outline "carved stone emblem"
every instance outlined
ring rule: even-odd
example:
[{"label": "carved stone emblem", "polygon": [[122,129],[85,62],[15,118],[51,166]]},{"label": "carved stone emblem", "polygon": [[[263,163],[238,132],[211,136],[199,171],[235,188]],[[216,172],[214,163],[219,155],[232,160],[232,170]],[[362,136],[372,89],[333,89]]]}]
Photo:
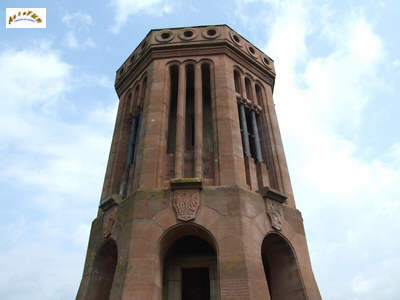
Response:
[{"label": "carved stone emblem", "polygon": [[176,213],[177,220],[187,221],[191,220],[195,218],[200,204],[200,191],[196,189],[197,190],[174,190],[173,206]]},{"label": "carved stone emblem", "polygon": [[281,205],[277,203],[272,200],[267,200],[267,213],[270,219],[272,227],[275,229],[280,231],[282,229],[283,219],[283,215]]},{"label": "carved stone emblem", "polygon": [[112,233],[114,227],[116,216],[117,210],[117,206],[114,206],[106,211],[104,214],[103,225],[103,236],[104,238],[108,238]]}]

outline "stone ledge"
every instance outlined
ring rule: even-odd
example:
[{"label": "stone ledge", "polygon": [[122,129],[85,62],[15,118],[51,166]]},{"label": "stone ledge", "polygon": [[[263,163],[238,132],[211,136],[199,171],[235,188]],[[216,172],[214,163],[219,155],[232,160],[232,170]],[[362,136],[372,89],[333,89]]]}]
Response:
[{"label": "stone ledge", "polygon": [[271,200],[274,200],[280,203],[284,203],[287,200],[288,196],[276,190],[269,187],[263,187],[258,191],[262,196],[263,198],[267,198]]},{"label": "stone ledge", "polygon": [[200,178],[194,177],[196,178],[174,178],[170,180],[170,182],[171,190],[186,189],[202,189],[202,181]]}]

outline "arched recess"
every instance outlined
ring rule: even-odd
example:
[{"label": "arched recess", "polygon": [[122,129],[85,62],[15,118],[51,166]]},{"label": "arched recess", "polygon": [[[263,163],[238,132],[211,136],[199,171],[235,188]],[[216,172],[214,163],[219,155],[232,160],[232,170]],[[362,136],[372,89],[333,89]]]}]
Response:
[{"label": "arched recess", "polygon": [[262,244],[261,252],[265,275],[271,299],[272,300],[299,300],[306,299],[304,288],[301,278],[296,258],[292,248],[286,240],[278,234],[272,233],[266,236]]},{"label": "arched recess", "polygon": [[115,272],[117,261],[118,256],[117,249],[117,245],[113,239],[108,239],[100,248],[97,253],[94,261],[93,268],[89,285],[88,292],[88,296],[87,300],[109,300]]},{"label": "arched recess", "polygon": [[163,285],[162,296],[162,300],[220,300],[219,292],[217,252],[216,243],[210,232],[200,226],[193,224],[177,225],[165,233],[160,242],[160,259]]}]

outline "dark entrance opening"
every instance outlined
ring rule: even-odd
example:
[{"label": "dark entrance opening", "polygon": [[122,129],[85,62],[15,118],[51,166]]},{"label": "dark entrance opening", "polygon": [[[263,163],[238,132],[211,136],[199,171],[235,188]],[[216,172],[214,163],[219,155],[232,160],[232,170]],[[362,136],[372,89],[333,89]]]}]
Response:
[{"label": "dark entrance opening", "polygon": [[189,268],[187,269],[182,269],[182,300],[210,300],[210,289],[209,268]]},{"label": "dark entrance opening", "polygon": [[219,288],[217,266],[217,255],[213,244],[213,240],[204,232],[200,228],[192,226],[180,226],[180,228],[170,231],[163,240],[161,246],[163,250],[161,254],[163,264],[162,273],[163,286],[162,295],[162,300],[219,300]]}]

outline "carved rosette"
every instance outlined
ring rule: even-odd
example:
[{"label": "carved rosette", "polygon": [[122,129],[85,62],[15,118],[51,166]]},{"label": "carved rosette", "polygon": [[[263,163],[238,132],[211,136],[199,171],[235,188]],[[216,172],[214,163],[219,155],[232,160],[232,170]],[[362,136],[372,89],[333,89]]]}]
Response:
[{"label": "carved rosette", "polygon": [[268,200],[266,201],[267,207],[267,215],[268,215],[271,222],[272,227],[276,230],[280,231],[282,229],[283,219],[282,205],[277,202],[273,200]]},{"label": "carved rosette", "polygon": [[178,220],[187,221],[195,219],[197,213],[200,206],[200,190],[196,189],[187,190],[183,189],[173,191],[173,207],[176,213],[176,217]]}]

